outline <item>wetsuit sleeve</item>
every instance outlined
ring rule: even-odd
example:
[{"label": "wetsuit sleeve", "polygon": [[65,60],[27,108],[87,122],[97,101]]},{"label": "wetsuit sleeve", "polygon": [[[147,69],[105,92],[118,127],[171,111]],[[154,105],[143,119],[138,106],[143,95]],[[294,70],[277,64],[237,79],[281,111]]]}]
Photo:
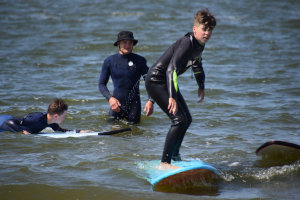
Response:
[{"label": "wetsuit sleeve", "polygon": [[192,67],[193,73],[194,71],[194,76],[197,82],[199,88],[201,89],[205,89],[205,73],[203,69],[202,63],[202,59],[201,58],[195,62]]},{"label": "wetsuit sleeve", "polygon": [[58,124],[54,123],[52,124],[50,124],[49,127],[50,127],[55,131],[63,132],[72,131],[70,130],[61,128]]},{"label": "wetsuit sleeve", "polygon": [[192,47],[191,43],[188,37],[185,37],[179,41],[177,41],[181,43],[174,49],[173,55],[169,63],[166,73],[167,84],[169,96],[171,98],[177,99],[178,85],[177,79],[178,69],[181,67],[180,64],[185,63],[187,63],[188,59],[188,57],[191,53]]},{"label": "wetsuit sleeve", "polygon": [[99,78],[98,87],[101,94],[108,100],[112,97],[112,96],[107,87],[107,85],[109,78],[111,74],[109,64],[110,63],[108,59],[106,59],[103,64],[101,73]]},{"label": "wetsuit sleeve", "polygon": [[148,65],[147,67],[147,62],[145,58],[143,57],[142,56],[141,63],[142,69],[141,67],[142,71],[141,69],[141,76],[142,74],[144,81],[145,79],[145,78],[149,69]]},{"label": "wetsuit sleeve", "polygon": [[[142,70],[141,74],[144,80],[146,80],[146,78],[149,68],[147,65],[147,62],[145,58],[143,58],[142,61]],[[152,103],[155,103],[154,99],[150,96],[148,94],[148,100],[152,101]]]}]

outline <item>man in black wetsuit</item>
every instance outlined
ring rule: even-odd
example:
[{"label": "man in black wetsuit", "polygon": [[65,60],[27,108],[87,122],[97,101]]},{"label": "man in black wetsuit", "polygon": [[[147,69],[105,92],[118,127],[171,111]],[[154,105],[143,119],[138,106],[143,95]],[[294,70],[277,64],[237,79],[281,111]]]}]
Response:
[{"label": "man in black wetsuit", "polygon": [[[109,101],[110,109],[109,113],[113,118],[118,119],[125,119],[129,122],[134,123],[138,123],[140,120],[141,110],[141,106],[139,86],[139,81],[141,77],[146,75],[148,71],[145,58],[139,55],[132,53],[133,46],[137,44],[138,40],[135,40],[132,32],[128,31],[121,31],[118,35],[117,41],[113,45],[119,47],[119,52],[106,58],[103,64],[98,84],[99,90],[105,98]],[[153,102],[150,98],[146,104],[144,110],[147,116],[151,115],[153,111]],[[114,89],[112,94],[108,91],[107,85],[110,75],[113,82]]]},{"label": "man in black wetsuit", "polygon": [[193,32],[187,34],[171,45],[151,68],[148,73],[146,80],[146,88],[148,93],[166,114],[168,115],[172,122],[172,124],[167,135],[161,161],[166,166],[170,166],[171,159],[177,161],[181,160],[179,150],[185,134],[192,120],[191,115],[183,97],[180,92],[177,81],[177,77],[191,67],[198,85],[198,95],[200,98],[199,103],[203,101],[204,97],[204,86],[205,76],[202,64],[202,60],[201,56],[205,46],[205,44],[210,38],[213,30],[216,25],[216,21],[213,15],[212,16],[207,9],[198,11],[195,15],[194,18]]},{"label": "man in black wetsuit", "polygon": [[[59,126],[60,122],[61,124],[65,118],[66,114],[67,114],[68,106],[62,99],[57,99],[57,98],[52,100],[48,107],[47,113],[39,112],[37,112],[31,113],[22,118],[18,117],[7,117],[7,120],[0,124],[0,131],[21,132],[25,134],[36,134],[38,133],[47,127],[51,127],[54,131],[58,131],[63,132],[70,131],[72,130],[63,129]],[[83,130],[79,131],[79,130],[76,132],[91,132],[88,130]]]}]

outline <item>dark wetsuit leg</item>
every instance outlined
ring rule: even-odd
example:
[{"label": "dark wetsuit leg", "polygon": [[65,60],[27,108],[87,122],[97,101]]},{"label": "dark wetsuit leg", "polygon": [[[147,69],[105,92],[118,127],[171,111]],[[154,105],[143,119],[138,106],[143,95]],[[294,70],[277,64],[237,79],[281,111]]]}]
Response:
[{"label": "dark wetsuit leg", "polygon": [[129,108],[127,112],[128,113],[126,117],[127,121],[131,122],[132,123],[138,123],[140,122],[141,110],[141,102],[139,101],[135,103],[134,103],[130,106],[130,110]]},{"label": "dark wetsuit leg", "polygon": [[13,119],[9,119],[4,122],[1,126],[0,129],[6,131],[15,132],[19,132],[23,131],[23,129],[20,124],[21,120],[21,118],[11,118]]},{"label": "dark wetsuit leg", "polygon": [[181,126],[183,127],[182,134],[179,135],[181,136],[178,140],[176,144],[174,152],[172,158],[174,161],[178,161],[181,160],[180,157],[179,150],[186,132],[192,121],[192,117],[191,115],[184,99],[180,92],[179,93],[177,96],[177,100],[178,108],[183,111],[182,112],[184,116],[183,119],[185,122],[185,126]]},{"label": "dark wetsuit leg", "polygon": [[163,83],[154,83],[146,79],[146,87],[149,95],[151,96],[164,112],[168,115],[172,122],[172,124],[167,135],[165,142],[162,158],[161,160],[162,162],[171,163],[172,156],[178,156],[180,147],[186,131],[188,128],[192,120],[190,113],[184,99],[178,90],[177,97],[178,111],[175,115],[169,114],[168,107],[169,101],[169,97],[167,87],[167,85]]},{"label": "dark wetsuit leg", "polygon": [[9,115],[0,115],[0,132],[5,131],[3,127],[2,129],[2,125],[8,120],[13,118],[13,116]]},{"label": "dark wetsuit leg", "polygon": [[141,114],[141,103],[139,99],[135,100],[137,101],[130,102],[132,103],[130,105],[122,106],[121,107],[121,111],[117,113],[118,112],[115,112],[110,109],[109,114],[110,115],[114,117],[116,119],[121,119],[125,118],[128,122],[136,124],[137,123],[139,123]]}]

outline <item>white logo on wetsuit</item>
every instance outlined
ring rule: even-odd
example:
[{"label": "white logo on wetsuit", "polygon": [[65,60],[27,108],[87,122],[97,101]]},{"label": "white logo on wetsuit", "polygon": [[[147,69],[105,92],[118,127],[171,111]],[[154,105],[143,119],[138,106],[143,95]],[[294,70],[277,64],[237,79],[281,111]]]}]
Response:
[{"label": "white logo on wetsuit", "polygon": [[128,66],[131,66],[129,67],[133,66],[133,62],[131,61],[129,61],[128,64]]}]

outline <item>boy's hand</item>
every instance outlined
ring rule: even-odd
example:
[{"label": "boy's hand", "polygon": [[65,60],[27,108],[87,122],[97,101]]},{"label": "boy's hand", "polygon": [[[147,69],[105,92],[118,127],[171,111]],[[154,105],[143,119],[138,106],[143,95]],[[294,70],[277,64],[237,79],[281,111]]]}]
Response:
[{"label": "boy's hand", "polygon": [[23,133],[27,135],[31,134],[31,133],[25,130],[23,130]]},{"label": "boy's hand", "polygon": [[200,100],[197,102],[200,103],[204,100],[205,93],[203,89],[198,88],[198,97],[200,97]]},{"label": "boy's hand", "polygon": [[93,132],[95,131],[89,130],[80,130],[79,134],[80,133],[84,133]]},{"label": "boy's hand", "polygon": [[176,114],[178,109],[176,100],[173,98],[169,98],[169,103],[168,107],[169,113],[175,115]]}]

